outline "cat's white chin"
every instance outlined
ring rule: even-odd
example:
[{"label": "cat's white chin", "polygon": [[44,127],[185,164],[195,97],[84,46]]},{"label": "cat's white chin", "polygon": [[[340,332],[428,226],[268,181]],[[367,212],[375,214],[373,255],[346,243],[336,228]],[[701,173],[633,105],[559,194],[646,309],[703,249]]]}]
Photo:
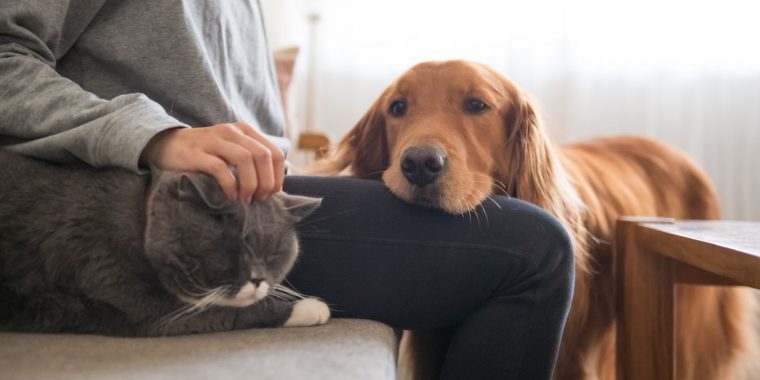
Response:
[{"label": "cat's white chin", "polygon": [[266,282],[261,282],[258,287],[251,282],[249,282],[243,286],[237,294],[232,299],[221,299],[215,304],[222,306],[245,307],[249,306],[262,299],[267,296],[270,288],[269,284]]}]

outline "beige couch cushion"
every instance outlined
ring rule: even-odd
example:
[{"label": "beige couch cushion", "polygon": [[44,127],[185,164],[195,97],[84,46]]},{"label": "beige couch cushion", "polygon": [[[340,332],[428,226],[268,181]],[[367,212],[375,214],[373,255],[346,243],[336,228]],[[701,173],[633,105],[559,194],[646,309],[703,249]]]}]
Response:
[{"label": "beige couch cushion", "polygon": [[320,327],[262,329],[220,333],[157,338],[119,338],[99,336],[40,334],[0,333],[0,378],[7,379],[229,379],[394,379],[397,343],[392,329],[380,323],[363,320],[344,320],[338,319]]}]

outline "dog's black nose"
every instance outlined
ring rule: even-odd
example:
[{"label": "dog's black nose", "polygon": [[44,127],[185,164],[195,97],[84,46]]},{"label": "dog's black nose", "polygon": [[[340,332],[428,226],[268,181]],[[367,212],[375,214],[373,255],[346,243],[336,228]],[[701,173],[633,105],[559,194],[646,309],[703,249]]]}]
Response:
[{"label": "dog's black nose", "polygon": [[411,147],[405,150],[401,158],[401,171],[409,182],[420,187],[424,186],[432,182],[442,173],[446,163],[446,156],[438,149],[427,145],[422,147]]}]

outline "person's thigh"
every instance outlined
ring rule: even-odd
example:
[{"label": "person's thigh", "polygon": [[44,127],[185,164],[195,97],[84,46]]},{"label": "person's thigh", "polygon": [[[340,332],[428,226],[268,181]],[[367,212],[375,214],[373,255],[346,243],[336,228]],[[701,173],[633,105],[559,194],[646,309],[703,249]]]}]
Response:
[{"label": "person's thigh", "polygon": [[504,197],[495,197],[470,214],[452,215],[399,201],[381,182],[349,178],[288,176],[285,182],[285,192],[324,198],[321,207],[299,225],[302,253],[287,280],[297,290],[307,295],[321,297],[330,305],[335,317],[369,318],[407,329],[424,329],[455,325],[463,321],[495,295],[521,297],[527,294],[534,297],[540,283],[561,265],[565,272],[551,279],[557,283],[545,291],[561,294],[560,303],[570,302],[567,294],[572,288],[572,257],[567,252],[567,236],[562,227],[542,210],[525,202]]}]

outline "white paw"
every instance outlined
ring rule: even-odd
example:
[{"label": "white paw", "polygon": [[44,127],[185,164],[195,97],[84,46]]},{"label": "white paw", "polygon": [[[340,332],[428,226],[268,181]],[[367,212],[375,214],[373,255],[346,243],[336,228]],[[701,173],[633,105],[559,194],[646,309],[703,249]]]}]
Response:
[{"label": "white paw", "polygon": [[330,319],[330,311],[327,305],[321,300],[310,298],[300,300],[295,303],[290,317],[286,322],[284,326],[312,326],[325,324]]}]

